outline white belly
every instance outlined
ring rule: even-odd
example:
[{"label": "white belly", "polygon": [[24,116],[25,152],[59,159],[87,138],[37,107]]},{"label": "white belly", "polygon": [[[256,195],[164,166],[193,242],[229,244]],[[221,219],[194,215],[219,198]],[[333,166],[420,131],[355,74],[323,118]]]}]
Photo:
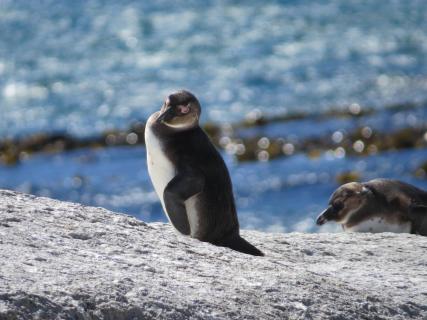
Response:
[{"label": "white belly", "polygon": [[362,232],[379,233],[383,232],[404,233],[410,233],[411,227],[410,221],[406,223],[400,224],[395,224],[387,223],[384,219],[377,217],[364,221],[355,226],[348,228],[344,227],[345,232]]},{"label": "white belly", "polygon": [[169,182],[173,179],[176,174],[175,168],[171,161],[168,159],[162,149],[162,145],[156,135],[151,131],[150,121],[147,121],[147,125],[145,129],[145,141],[146,145],[147,161],[148,171],[153,184],[155,190],[159,198],[165,213],[169,217],[166,210],[163,197],[164,190]]}]

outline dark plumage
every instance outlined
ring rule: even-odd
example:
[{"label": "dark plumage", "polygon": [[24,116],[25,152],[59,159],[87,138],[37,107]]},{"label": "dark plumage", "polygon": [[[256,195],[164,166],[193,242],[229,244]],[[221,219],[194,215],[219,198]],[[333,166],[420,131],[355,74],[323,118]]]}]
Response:
[{"label": "dark plumage", "polygon": [[[317,224],[321,225],[329,221],[335,221],[341,224],[345,230],[350,230],[363,231],[360,226],[364,223],[367,227],[370,221],[375,221],[377,233],[381,231],[380,223],[383,225],[384,231],[399,230],[395,232],[405,232],[406,228],[409,232],[427,236],[427,192],[409,184],[397,180],[383,179],[375,179],[368,182],[362,183],[358,183],[354,182],[343,185],[336,190],[331,197],[328,208],[320,214],[317,220]],[[373,231],[366,227],[367,231]]]},{"label": "dark plumage", "polygon": [[[239,225],[234,200],[231,180],[226,166],[221,156],[211,142],[206,134],[199,126],[200,105],[196,98],[190,93],[186,91],[180,91],[169,96],[159,113],[154,114],[150,119],[147,125],[155,137],[148,136],[150,140],[157,139],[161,147],[163,154],[173,166],[174,176],[168,183],[159,197],[163,197],[164,208],[172,224],[182,233],[193,237],[202,241],[206,241],[216,245],[223,246],[245,253],[256,255],[264,254],[239,236]],[[155,177],[158,173],[151,168],[153,184],[160,179]],[[157,160],[153,158],[148,161],[153,161],[153,169]],[[146,148],[150,152],[150,141]],[[162,192],[162,187],[158,187],[158,193]]]}]

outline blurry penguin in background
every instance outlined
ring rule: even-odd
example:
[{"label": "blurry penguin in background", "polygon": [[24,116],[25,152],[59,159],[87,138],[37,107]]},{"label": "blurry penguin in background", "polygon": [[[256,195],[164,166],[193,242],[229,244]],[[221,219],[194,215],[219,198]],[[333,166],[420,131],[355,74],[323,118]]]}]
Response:
[{"label": "blurry penguin in background", "polygon": [[376,179],[363,183],[352,182],[340,186],[332,195],[329,202],[329,206],[319,215],[316,222],[319,226],[324,224],[329,221],[334,221],[342,225],[343,229],[348,232],[370,232],[374,233],[385,232],[406,233],[419,234],[427,237],[427,192],[401,181],[385,179]]}]

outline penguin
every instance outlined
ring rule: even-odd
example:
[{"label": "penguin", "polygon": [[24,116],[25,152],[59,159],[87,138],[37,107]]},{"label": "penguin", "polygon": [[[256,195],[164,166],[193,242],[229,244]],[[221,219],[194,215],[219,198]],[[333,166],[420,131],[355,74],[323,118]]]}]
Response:
[{"label": "penguin", "polygon": [[427,236],[427,192],[409,184],[397,180],[383,179],[375,179],[364,183],[351,182],[340,186],[332,195],[329,201],[329,206],[318,217],[316,221],[317,225],[322,225],[329,221],[334,221],[342,225],[343,230],[349,232],[370,232],[374,233],[383,232],[408,233],[416,234]]},{"label": "penguin", "polygon": [[238,219],[234,200],[231,180],[226,166],[221,156],[199,124],[201,109],[198,99],[190,92],[182,90],[169,95],[159,111],[149,117],[145,130],[145,141],[147,153],[147,162],[149,175],[167,218],[170,222],[181,234],[219,246],[227,247],[240,252],[256,256],[263,256],[263,253],[240,236]]}]

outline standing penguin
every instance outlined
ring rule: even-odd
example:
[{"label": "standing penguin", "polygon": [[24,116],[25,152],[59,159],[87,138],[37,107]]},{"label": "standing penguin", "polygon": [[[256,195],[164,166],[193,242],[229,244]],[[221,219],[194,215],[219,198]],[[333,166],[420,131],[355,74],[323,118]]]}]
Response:
[{"label": "standing penguin", "polygon": [[196,97],[188,91],[182,90],[169,95],[160,110],[151,115],[147,122],[145,131],[148,171],[156,192],[160,199],[163,208],[170,222],[182,234],[220,246],[228,247],[239,252],[259,256],[263,256],[262,252],[239,236],[239,225],[234,200],[231,181],[227,168],[221,156],[199,125],[201,107]]},{"label": "standing penguin", "polygon": [[351,182],[341,186],[332,194],[328,208],[319,215],[316,222],[319,226],[329,221],[335,221],[341,225],[345,231],[356,232],[385,232],[408,233],[418,234],[427,236],[427,192],[401,181],[385,179],[376,179],[363,183]]}]

